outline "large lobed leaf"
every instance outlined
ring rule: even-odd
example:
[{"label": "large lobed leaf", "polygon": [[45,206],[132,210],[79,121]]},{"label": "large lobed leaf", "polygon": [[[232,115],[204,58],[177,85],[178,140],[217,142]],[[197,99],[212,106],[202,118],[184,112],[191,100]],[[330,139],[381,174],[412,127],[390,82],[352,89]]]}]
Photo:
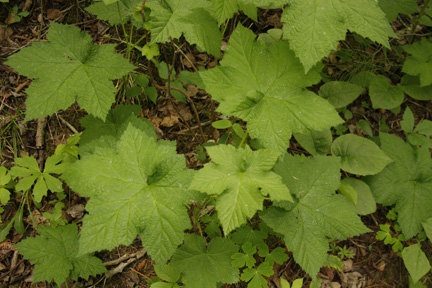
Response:
[{"label": "large lobed leaf", "polygon": [[420,77],[420,87],[428,86],[432,85],[432,40],[424,38],[422,40],[411,45],[404,46],[404,49],[411,55],[406,58],[402,71],[410,75],[416,76]]},{"label": "large lobed leaf", "polygon": [[149,135],[147,130],[142,130],[131,123],[125,126],[122,135],[112,148],[108,147],[97,149],[93,155],[89,155],[76,162],[62,176],[71,188],[85,197],[91,197],[85,209],[90,213],[84,218],[80,241],[80,252],[85,253],[105,249],[111,249],[121,244],[129,245],[135,238],[139,234],[145,247],[154,260],[158,262],[165,262],[171,257],[177,247],[183,240],[183,231],[190,226],[189,218],[184,204],[190,199],[187,190],[193,171],[185,168],[184,158],[176,153],[175,143],[160,141]]},{"label": "large lobed leaf", "polygon": [[232,115],[248,121],[248,130],[252,137],[258,138],[264,146],[283,153],[289,145],[289,141],[293,132],[307,133],[313,130],[323,130],[342,122],[334,108],[325,100],[305,88],[316,83],[320,80],[319,67],[310,70],[306,75],[301,64],[290,49],[286,41],[277,41],[268,47],[263,41],[254,41],[255,37],[253,32],[239,25],[231,36],[224,58],[220,66],[201,73],[205,88],[220,105],[217,109],[225,114]]},{"label": "large lobed leaf", "polygon": [[211,288],[217,288],[216,283],[237,283],[239,276],[239,269],[231,266],[231,256],[238,251],[238,246],[230,240],[226,238],[214,238],[207,246],[205,239],[197,235],[187,234],[183,245],[178,248],[173,257],[170,263],[176,270],[180,271],[184,274],[182,281],[187,287],[196,288],[206,287]]},{"label": "large lobed leaf", "polygon": [[78,256],[78,229],[75,223],[69,225],[56,227],[50,226],[38,227],[39,236],[28,238],[14,245],[22,255],[36,265],[33,274],[33,283],[37,282],[54,280],[59,286],[70,277],[76,281],[80,277],[86,279],[90,276],[105,272],[106,270],[101,260],[93,256],[87,255]]},{"label": "large lobed leaf", "polygon": [[286,186],[282,184],[280,176],[271,171],[277,160],[278,154],[269,150],[263,150],[253,151],[247,146],[242,149],[237,149],[233,146],[229,145],[218,145],[220,146],[208,147],[207,150],[213,162],[205,165],[205,167],[196,174],[191,184],[190,189],[195,189],[211,195],[217,194],[216,209],[223,228],[226,234],[246,223],[258,210],[262,210],[265,196],[269,195],[273,201],[292,200],[290,193]]},{"label": "large lobed leaf", "polygon": [[417,149],[406,143],[400,138],[393,135],[385,134],[381,134],[380,137],[382,150],[394,161],[387,166],[381,173],[371,176],[365,178],[371,189],[377,202],[384,205],[394,205],[398,214],[398,221],[404,235],[408,239],[414,236],[422,230],[422,223],[432,216],[432,181],[432,162],[429,150],[425,147]]},{"label": "large lobed leaf", "polygon": [[77,27],[59,24],[52,22],[47,35],[48,42],[36,42],[29,47],[24,48],[16,54],[9,57],[6,63],[24,76],[35,79],[27,90],[28,97],[26,101],[26,121],[51,115],[61,109],[66,109],[77,100],[79,105],[89,113],[104,120],[115,99],[115,89],[111,80],[121,77],[135,68],[119,54],[114,52],[115,45],[110,44],[98,45],[93,45],[91,37],[86,32],[81,32]]},{"label": "large lobed leaf", "polygon": [[277,232],[282,234],[287,247],[293,254],[294,258],[311,277],[315,277],[327,260],[328,238],[346,239],[349,235],[353,236],[370,231],[363,224],[355,212],[354,206],[347,202],[344,196],[336,194],[335,190],[340,187],[340,160],[336,157],[328,157],[322,156],[308,158],[286,154],[284,158],[275,167],[275,172],[282,176],[283,181],[289,188],[295,199],[295,204],[287,202],[280,202],[263,213],[261,217],[267,225]]},{"label": "large lobed leaf", "polygon": [[211,13],[213,8],[211,2],[206,0],[185,0],[181,1],[175,0],[147,0],[146,5],[151,9],[150,20],[151,26],[150,30],[152,35],[151,44],[162,42],[167,42],[170,38],[177,39],[183,35],[190,44],[195,44],[200,48],[204,50],[218,58],[220,56],[222,36],[215,18]]},{"label": "large lobed leaf", "polygon": [[339,41],[345,39],[345,35],[348,29],[383,45],[389,49],[388,37],[394,37],[395,35],[388,23],[385,14],[379,7],[377,1],[373,0],[292,0],[290,7],[285,9],[281,19],[285,23],[283,28],[284,32],[284,37],[289,40],[291,49],[295,52],[304,66],[306,71],[310,70],[315,64],[328,55],[331,51],[336,49]]}]

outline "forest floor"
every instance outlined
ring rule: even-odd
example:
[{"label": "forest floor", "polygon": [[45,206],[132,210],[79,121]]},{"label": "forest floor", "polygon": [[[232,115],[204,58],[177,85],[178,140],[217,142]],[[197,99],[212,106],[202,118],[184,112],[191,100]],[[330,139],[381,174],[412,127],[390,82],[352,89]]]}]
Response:
[{"label": "forest floor", "polygon": [[[76,25],[90,34],[96,43],[118,43],[111,39],[120,39],[122,33],[77,6],[75,1],[64,0],[42,1],[12,1],[0,4],[0,134],[1,147],[0,164],[7,167],[13,166],[15,156],[32,155],[41,163],[52,154],[57,145],[66,143],[69,136],[82,131],[79,120],[86,113],[76,105],[42,120],[24,122],[26,90],[32,80],[21,76],[11,68],[3,64],[7,57],[36,41],[43,40],[51,21]],[[375,237],[380,224],[386,223],[388,209],[380,206],[374,214],[361,217],[363,221],[373,232],[335,243],[354,253],[352,259],[344,258],[344,272],[329,268],[323,268],[319,275],[323,280],[323,287],[365,288],[380,287],[408,287],[406,270],[400,257],[393,252],[390,245],[385,245]],[[187,105],[162,95],[155,104],[147,100],[142,103],[142,116],[151,120],[160,138],[177,141],[177,152],[185,155],[187,166],[194,169],[200,168],[203,164],[195,148],[203,142],[198,124],[202,125],[206,140],[217,142],[222,133],[209,125],[220,116],[214,111],[217,104],[203,91],[188,87],[198,112],[200,123],[196,119],[193,109]],[[148,280],[156,277],[150,259],[137,239],[132,245],[119,247],[113,250],[96,253],[104,262],[111,274],[101,275],[74,284],[69,282],[69,287],[150,287]],[[432,119],[432,103],[405,98],[401,111],[395,113],[384,110],[373,110],[365,94],[348,107],[354,116],[345,123],[345,128],[358,133],[356,123],[363,118],[371,124],[375,134],[381,125],[387,125],[391,133],[400,134],[400,123],[404,109],[409,106],[414,113],[416,120]],[[33,265],[18,254],[13,245],[25,237],[34,236],[35,232],[26,211],[23,216],[27,232],[23,235],[12,231],[0,246],[0,287],[55,287],[47,283],[31,284]],[[213,59],[191,47],[185,45],[177,69],[189,69],[191,61],[196,66],[210,67],[216,65]],[[259,23],[251,24],[257,33],[272,27],[281,28],[280,13],[261,10],[259,14]],[[332,80],[346,80],[352,71],[348,63],[344,69],[332,64],[343,61],[335,55],[327,59],[325,71]],[[347,37],[341,49],[366,65],[374,65],[371,55],[377,51],[357,52],[353,47],[357,45],[351,36]],[[66,189],[68,196],[61,217],[72,223],[81,220],[71,216],[69,208],[82,207],[88,200]],[[291,258],[288,262],[275,268],[278,274],[289,280],[307,276]],[[32,207],[32,215],[40,225],[48,221],[42,214],[53,211],[52,197],[48,196],[40,208]],[[0,219],[4,223],[14,215],[21,199],[16,194],[5,207]],[[10,11],[16,4],[19,12],[28,11],[28,15],[13,18]],[[290,149],[290,153],[302,153],[306,152],[293,140]],[[278,279],[269,279],[269,287],[279,287]],[[247,287],[242,283],[225,287]],[[427,253],[432,255],[432,249],[428,246]],[[118,52],[125,48],[119,45]],[[399,27],[396,20],[393,27]],[[80,6],[88,4],[83,1]]]}]

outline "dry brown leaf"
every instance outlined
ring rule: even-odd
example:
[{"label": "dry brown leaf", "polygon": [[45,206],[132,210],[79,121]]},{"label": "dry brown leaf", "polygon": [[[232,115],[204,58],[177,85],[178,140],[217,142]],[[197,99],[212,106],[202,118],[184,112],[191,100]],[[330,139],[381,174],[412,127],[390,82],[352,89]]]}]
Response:
[{"label": "dry brown leaf", "polygon": [[58,18],[63,15],[62,14],[60,10],[58,9],[48,9],[47,12],[47,16],[46,16],[48,19],[53,20]]}]

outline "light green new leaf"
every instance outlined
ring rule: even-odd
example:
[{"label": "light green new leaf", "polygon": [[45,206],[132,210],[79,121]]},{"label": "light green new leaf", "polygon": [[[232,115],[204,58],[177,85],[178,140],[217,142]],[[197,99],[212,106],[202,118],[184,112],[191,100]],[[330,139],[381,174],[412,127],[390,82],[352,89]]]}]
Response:
[{"label": "light green new leaf", "polygon": [[134,16],[132,15],[136,12],[139,12],[141,6],[143,2],[142,0],[121,0],[111,4],[106,4],[101,2],[97,2],[84,9],[95,15],[100,19],[107,21],[112,25],[124,24],[130,21],[137,27],[140,28],[137,22],[134,21]]},{"label": "light green new leaf", "polygon": [[324,57],[328,56],[331,51],[336,49],[339,41],[345,39],[345,35],[348,29],[383,45],[389,49],[388,37],[394,37],[395,35],[391,29],[384,13],[378,6],[377,0],[359,0],[355,1],[337,0],[291,0],[292,4],[284,10],[281,20],[284,22],[284,37],[289,40],[291,49],[295,52],[304,66],[307,72],[318,62]]},{"label": "light green new leaf", "polygon": [[24,257],[36,265],[33,274],[33,283],[44,281],[49,282],[53,280],[60,286],[69,277],[77,281],[79,277],[86,279],[90,276],[102,273],[107,271],[101,260],[93,256],[87,255],[78,256],[78,230],[76,224],[70,224],[70,225],[54,227],[48,226],[38,227],[39,236],[26,238],[17,244],[15,246]]},{"label": "light green new leaf", "polygon": [[375,75],[371,82],[370,81],[369,93],[373,108],[376,109],[392,109],[400,106],[404,99],[404,94],[400,86],[391,85],[386,77],[379,75]]},{"label": "light green new leaf", "polygon": [[287,42],[280,40],[268,46],[263,41],[254,41],[255,37],[253,32],[239,25],[231,36],[221,66],[200,73],[206,90],[212,95],[213,99],[220,103],[218,110],[227,115],[234,115],[248,122],[248,131],[253,138],[257,138],[263,146],[270,148],[281,153],[285,152],[290,140],[292,132],[308,133],[313,130],[324,130],[342,122],[335,110],[328,102],[305,88],[320,81],[319,66],[305,75],[301,64],[289,48]]},{"label": "light green new leaf", "polygon": [[412,55],[406,57],[402,71],[410,75],[415,76],[420,76],[420,81],[421,87],[428,86],[432,85],[432,40],[425,38],[420,39],[422,40],[410,45],[404,46],[405,51]]},{"label": "light green new leaf", "polygon": [[430,271],[431,267],[428,259],[425,254],[421,249],[420,244],[415,244],[410,246],[403,249],[402,254],[402,258],[404,262],[405,266],[410,274],[414,283],[420,280],[424,275]]},{"label": "light green new leaf", "polygon": [[193,170],[186,169],[183,156],[177,155],[175,143],[158,141],[131,122],[125,126],[121,137],[113,144],[114,148],[99,148],[91,155],[87,156],[71,165],[62,177],[72,189],[84,197],[91,197],[85,208],[90,213],[84,217],[80,240],[80,252],[84,253],[113,248],[121,244],[129,245],[139,234],[145,247],[152,258],[159,263],[167,261],[172,255],[177,247],[183,240],[184,230],[190,227],[190,222],[186,209],[183,204],[191,200],[187,189]]},{"label": "light green new leaf", "polygon": [[418,5],[416,0],[378,0],[378,4],[383,11],[386,15],[387,19],[390,21],[395,21],[399,13],[409,15],[414,13],[418,13],[419,11]]},{"label": "light green new leaf", "polygon": [[393,135],[385,134],[381,134],[380,137],[382,150],[395,162],[389,164],[382,172],[376,175],[367,177],[364,179],[371,189],[377,202],[386,206],[395,205],[396,212],[398,213],[398,221],[404,235],[409,239],[414,236],[422,230],[421,223],[432,216],[432,181],[432,161],[429,150],[425,147],[417,149],[406,143],[401,139]]},{"label": "light green new leaf", "polygon": [[414,116],[410,108],[408,107],[406,107],[406,108],[403,115],[403,119],[400,123],[402,130],[406,131],[404,132],[406,133],[410,133],[414,130],[414,126],[415,122]]},{"label": "light green new leaf", "polygon": [[350,173],[360,175],[373,175],[382,171],[386,165],[387,165],[393,161],[372,141],[362,137],[352,134],[345,134],[345,135],[338,137],[333,143],[331,148],[333,155],[341,157],[341,168]]},{"label": "light green new leaf", "polygon": [[66,109],[76,101],[84,109],[89,113],[104,120],[115,99],[115,88],[111,80],[119,78],[135,68],[119,54],[115,53],[113,44],[93,45],[91,37],[86,32],[81,32],[77,27],[59,24],[52,22],[48,31],[47,42],[38,42],[22,49],[16,54],[9,57],[6,63],[24,76],[35,79],[27,90],[28,97],[26,101],[26,121],[51,115],[61,109]]},{"label": "light green new leaf", "polygon": [[177,249],[170,263],[172,266],[183,273],[182,281],[187,287],[194,288],[200,288],[205,287],[212,288],[216,288],[218,283],[226,283],[231,284],[237,282],[239,277],[239,269],[231,266],[231,256],[238,251],[238,246],[230,240],[226,238],[213,238],[206,248],[206,240],[198,235],[186,234],[184,244]]},{"label": "light green new leaf", "polygon": [[1,205],[5,205],[9,202],[10,198],[10,193],[9,189],[13,188],[15,186],[15,182],[12,179],[11,173],[7,170],[7,168],[1,165],[0,170],[0,201]]},{"label": "light green new leaf", "polygon": [[364,88],[358,85],[347,82],[341,81],[332,81],[326,83],[322,86],[321,86],[319,91],[319,95],[328,100],[330,104],[331,104],[336,108],[341,108],[347,106],[360,96],[364,92]]},{"label": "light green new leaf", "polygon": [[59,163],[63,160],[63,156],[59,155],[53,155],[47,158],[43,172],[40,171],[37,161],[34,157],[25,155],[21,158],[15,158],[14,160],[17,165],[11,168],[10,173],[16,177],[25,177],[20,179],[18,183],[14,188],[18,191],[28,191],[36,180],[36,183],[33,188],[33,196],[36,202],[41,202],[43,196],[46,196],[48,190],[55,192],[62,192],[63,190],[61,181],[49,174],[59,174],[63,173],[67,165],[63,163]]},{"label": "light green new leaf", "polygon": [[232,261],[231,264],[234,267],[240,268],[245,267],[245,266],[250,268],[254,266],[256,262],[254,255],[257,251],[255,246],[254,246],[249,242],[244,243],[242,246],[243,253],[236,253],[231,256]]},{"label": "light green new leaf", "polygon": [[146,5],[151,8],[150,21],[151,27],[150,29],[152,37],[151,44],[169,41],[169,38],[178,39],[183,35],[190,44],[196,44],[199,48],[203,49],[217,58],[221,57],[220,56],[222,36],[216,20],[211,13],[213,9],[211,2],[206,0],[185,0],[181,1],[175,0],[147,0]]},{"label": "light green new leaf", "polygon": [[291,196],[287,187],[283,185],[280,177],[271,171],[278,158],[278,154],[269,150],[263,150],[253,151],[247,146],[242,149],[237,149],[233,146],[229,145],[217,145],[219,146],[208,147],[207,151],[213,162],[205,165],[203,169],[196,174],[191,184],[190,189],[194,189],[212,195],[216,194],[216,209],[224,231],[227,234],[236,228],[246,223],[247,219],[252,218],[258,210],[262,210],[265,196],[269,195],[272,201],[292,200]]},{"label": "light green new leaf", "polygon": [[284,208],[271,207],[260,215],[263,221],[276,232],[282,234],[288,250],[293,252],[294,259],[311,277],[315,278],[321,267],[327,262],[328,238],[346,239],[349,235],[353,236],[370,231],[363,224],[355,212],[353,205],[346,201],[344,196],[336,194],[335,190],[340,187],[340,158],[320,156],[307,158],[285,154],[284,158],[275,167],[275,172],[282,176],[283,181],[289,188],[296,199],[295,204],[284,202],[277,203],[276,205]]}]

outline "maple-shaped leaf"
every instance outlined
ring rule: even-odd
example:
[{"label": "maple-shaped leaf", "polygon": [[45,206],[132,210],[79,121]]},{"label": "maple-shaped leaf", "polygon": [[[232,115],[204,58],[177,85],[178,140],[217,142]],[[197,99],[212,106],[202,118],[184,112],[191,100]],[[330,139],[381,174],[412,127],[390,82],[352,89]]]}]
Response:
[{"label": "maple-shaped leaf", "polygon": [[39,236],[27,238],[15,245],[19,252],[27,259],[35,264],[33,275],[33,283],[38,282],[45,281],[49,282],[53,280],[60,286],[69,277],[77,281],[79,277],[86,279],[90,276],[102,273],[107,271],[101,260],[96,257],[89,255],[84,255],[78,256],[78,230],[76,224],[55,227],[49,226],[38,227]]},{"label": "maple-shaped leaf", "polygon": [[246,281],[250,281],[248,284],[248,288],[264,288],[268,287],[268,281],[262,276],[266,276],[268,277],[274,274],[274,271],[272,266],[267,262],[262,262],[256,269],[254,268],[246,268],[243,272],[241,276],[241,280]]},{"label": "maple-shaped leaf", "polygon": [[308,158],[286,154],[275,166],[275,172],[282,176],[284,182],[295,197],[295,203],[285,202],[276,203],[283,208],[271,207],[260,216],[267,225],[275,231],[282,234],[288,250],[292,251],[295,260],[313,279],[327,260],[328,238],[346,239],[349,235],[353,236],[370,231],[363,224],[355,211],[354,206],[349,203],[344,196],[336,194],[335,190],[340,187],[340,160],[336,157],[317,156],[313,158]]},{"label": "maple-shaped leaf", "polygon": [[208,147],[207,151],[213,162],[205,165],[195,176],[191,184],[190,189],[194,189],[211,195],[216,194],[216,209],[224,231],[227,234],[243,224],[255,214],[258,210],[262,210],[265,196],[268,194],[273,201],[292,200],[291,196],[287,187],[283,185],[280,177],[271,171],[277,160],[278,154],[273,151],[267,150],[252,151],[248,146],[242,149],[238,149],[230,145],[217,145],[219,146]]},{"label": "maple-shaped leaf", "polygon": [[284,10],[281,19],[284,24],[284,38],[289,40],[290,46],[302,63],[307,71],[323,58],[327,56],[331,51],[336,49],[339,41],[344,39],[348,29],[372,40],[389,48],[388,37],[396,37],[389,24],[384,13],[379,7],[377,1],[373,0],[359,0],[355,1],[339,0],[292,0],[290,6]]},{"label": "maple-shaped leaf", "polygon": [[230,240],[226,238],[215,238],[206,246],[205,238],[196,235],[186,234],[184,244],[178,248],[170,262],[172,266],[183,273],[182,282],[188,287],[195,288],[216,288],[218,283],[225,283],[232,284],[237,282],[239,277],[239,269],[231,266],[231,256],[238,251],[238,246]]},{"label": "maple-shaped leaf", "polygon": [[156,138],[151,122],[150,122],[143,118],[136,118],[140,114],[141,108],[137,105],[118,105],[112,110],[110,110],[105,121],[103,121],[91,115],[87,115],[80,120],[81,125],[86,128],[81,137],[79,143],[79,154],[82,156],[93,153],[98,147],[114,147],[116,143],[123,133],[125,128],[129,123],[133,123],[137,127],[138,127],[149,136]]},{"label": "maple-shaped leaf", "polygon": [[177,39],[183,35],[190,44],[195,44],[202,49],[218,58],[220,56],[222,36],[216,20],[212,14],[213,8],[211,2],[206,0],[148,0],[145,5],[151,8],[150,20],[151,28],[151,44],[162,42],[167,42],[170,38]]},{"label": "maple-shaped leaf", "polygon": [[231,266],[241,268],[245,266],[249,267],[253,267],[255,265],[256,261],[254,257],[254,255],[257,251],[256,246],[253,246],[251,242],[246,242],[246,243],[242,245],[242,249],[243,253],[236,253],[231,256],[232,259]]},{"label": "maple-shaped leaf", "polygon": [[107,21],[112,25],[116,25],[129,22],[130,20],[136,27],[140,28],[139,22],[135,21],[134,13],[138,13],[140,18],[142,15],[138,12],[141,10],[142,0],[121,0],[115,3],[108,4],[101,2],[97,2],[93,4],[86,8],[87,11],[95,15],[100,19]]},{"label": "maple-shaped leaf", "polygon": [[9,57],[6,63],[24,76],[35,79],[27,90],[26,111],[26,121],[51,115],[61,109],[66,109],[77,100],[79,105],[89,113],[104,120],[115,99],[115,88],[112,81],[123,76],[135,67],[119,54],[115,53],[113,44],[93,45],[91,37],[86,32],[81,32],[77,27],[59,24],[52,22],[47,34],[47,41],[34,43],[29,47],[25,47],[16,54]]},{"label": "maple-shaped leaf", "polygon": [[130,122],[124,129],[121,137],[115,142],[114,147],[103,147],[95,150],[94,154],[87,156],[71,165],[62,177],[70,187],[84,197],[91,197],[85,208],[90,213],[84,218],[80,241],[80,252],[85,253],[105,249],[111,249],[121,244],[129,245],[139,234],[145,247],[152,258],[158,263],[167,261],[172,255],[177,247],[183,240],[184,230],[190,227],[190,221],[184,204],[190,200],[187,190],[193,171],[185,167],[184,157],[176,154],[176,147],[175,143],[164,141],[159,141]]},{"label": "maple-shaped leaf", "polygon": [[323,130],[342,122],[333,106],[325,100],[305,88],[314,84],[320,80],[319,67],[314,68],[305,75],[303,68],[286,41],[277,41],[269,46],[261,41],[254,41],[255,36],[253,32],[239,25],[231,36],[221,66],[211,69],[200,74],[204,83],[204,87],[212,96],[214,100],[220,102],[218,109],[222,113],[239,117],[248,122],[248,131],[252,137],[257,138],[263,146],[283,153],[289,145],[292,132],[308,133],[313,130]]},{"label": "maple-shaped leaf", "polygon": [[62,192],[63,190],[62,184],[60,180],[50,174],[59,174],[63,173],[67,165],[60,162],[65,158],[60,155],[53,155],[47,158],[42,172],[39,168],[39,165],[34,157],[25,155],[21,158],[15,158],[14,160],[17,165],[11,168],[10,172],[13,177],[25,177],[20,179],[15,188],[18,191],[28,191],[36,181],[36,183],[33,188],[33,196],[36,202],[41,202],[43,196],[46,196],[48,190],[55,192]]},{"label": "maple-shaped leaf", "polygon": [[242,10],[246,15],[255,21],[257,21],[257,6],[252,3],[248,0],[211,0],[218,23],[220,25],[233,16],[238,10]]},{"label": "maple-shaped leaf", "polygon": [[404,50],[411,54],[411,55],[406,58],[403,66],[402,71],[410,75],[416,76],[420,76],[420,86],[422,87],[432,85],[432,40],[424,38],[420,39],[422,40],[410,45],[404,46]]},{"label": "maple-shaped leaf", "polygon": [[376,175],[366,177],[365,180],[370,187],[375,198],[376,202],[387,206],[394,205],[398,216],[398,221],[404,235],[409,239],[414,236],[422,230],[422,223],[432,216],[432,181],[432,161],[429,150],[427,147],[417,149],[406,143],[400,138],[396,136],[387,134],[381,134],[380,137],[382,150],[394,161],[384,168],[382,172]]}]

